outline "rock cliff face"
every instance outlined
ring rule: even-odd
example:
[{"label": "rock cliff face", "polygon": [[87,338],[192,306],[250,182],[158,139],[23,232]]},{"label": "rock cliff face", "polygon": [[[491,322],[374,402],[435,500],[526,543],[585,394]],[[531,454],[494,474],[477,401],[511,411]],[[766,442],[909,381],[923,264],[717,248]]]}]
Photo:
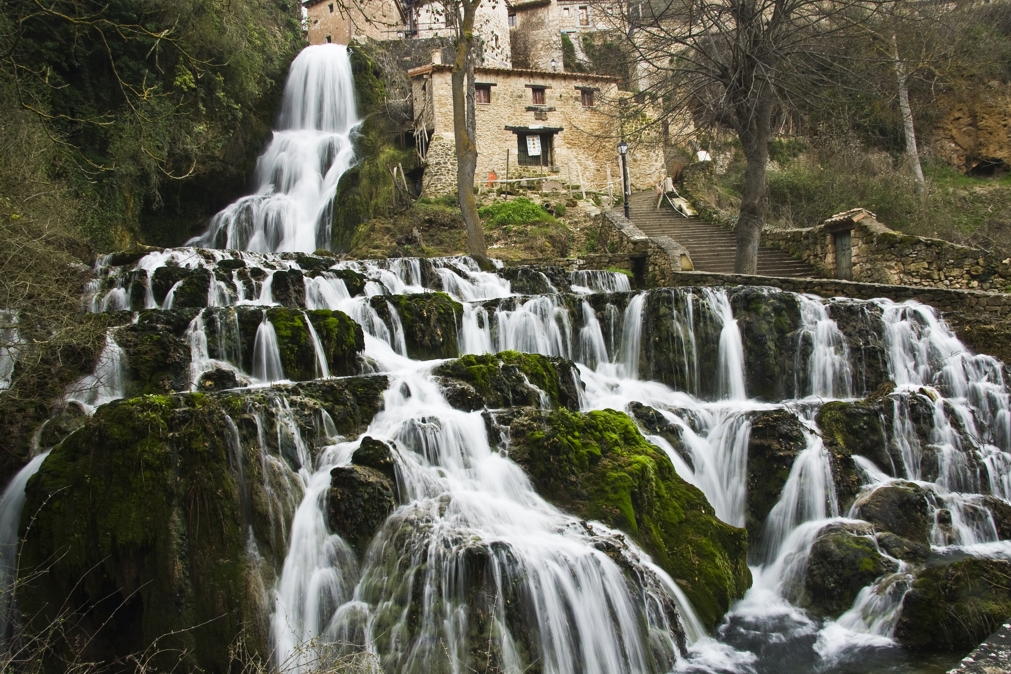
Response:
[{"label": "rock cliff face", "polygon": [[944,160],[966,172],[984,174],[1002,166],[1004,171],[1011,165],[1011,92],[1005,87],[994,83],[968,95],[942,101],[943,116],[934,130],[934,150]]}]

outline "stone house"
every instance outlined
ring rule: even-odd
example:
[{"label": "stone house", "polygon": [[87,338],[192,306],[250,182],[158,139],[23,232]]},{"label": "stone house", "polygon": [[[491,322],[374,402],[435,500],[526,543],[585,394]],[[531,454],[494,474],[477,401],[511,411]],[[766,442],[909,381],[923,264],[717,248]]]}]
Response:
[{"label": "stone house", "polygon": [[[453,33],[452,20],[448,19],[440,4],[418,0],[303,0],[306,16],[309,44],[333,43],[350,44],[354,39],[370,38],[378,41],[450,37]],[[487,0],[479,6],[476,21],[476,31],[484,40],[484,63],[497,67],[511,67],[509,16],[505,0]]]},{"label": "stone house", "polygon": [[[587,189],[607,190],[609,183],[616,197],[622,192],[617,147],[620,138],[618,78],[600,75],[543,70],[480,67],[476,69],[476,123],[478,154],[476,184],[487,187],[491,172],[499,180],[524,178],[582,184]],[[423,186],[429,195],[455,192],[456,170],[450,65],[431,64],[410,70],[415,126],[423,140],[419,149],[427,164]],[[629,172],[633,189],[650,188],[659,181],[663,167],[662,151],[658,145],[642,145],[629,149]]]}]

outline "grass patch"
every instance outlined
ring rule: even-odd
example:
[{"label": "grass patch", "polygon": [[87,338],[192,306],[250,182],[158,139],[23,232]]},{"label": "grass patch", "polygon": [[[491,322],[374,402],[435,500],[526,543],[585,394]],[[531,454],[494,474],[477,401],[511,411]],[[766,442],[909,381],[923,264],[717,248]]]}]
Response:
[{"label": "grass patch", "polygon": [[479,210],[480,217],[491,225],[506,225],[544,223],[554,224],[558,222],[556,218],[551,215],[541,206],[525,198],[521,197],[513,200],[494,203]]}]

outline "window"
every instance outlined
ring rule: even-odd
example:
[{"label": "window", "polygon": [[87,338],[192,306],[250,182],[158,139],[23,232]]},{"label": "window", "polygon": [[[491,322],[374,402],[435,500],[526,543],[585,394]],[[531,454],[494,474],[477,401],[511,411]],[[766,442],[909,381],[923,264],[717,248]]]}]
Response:
[{"label": "window", "polygon": [[328,4],[329,13],[334,13],[334,5],[335,4],[332,3]]},{"label": "window", "polygon": [[491,86],[489,85],[475,84],[475,102],[481,104],[491,104]]},{"label": "window", "polygon": [[509,27],[516,27],[517,25],[517,18],[516,14],[512,14],[508,15],[508,23]]},{"label": "window", "polygon": [[535,105],[545,105],[545,88],[541,87],[532,88],[532,103]]},{"label": "window", "polygon": [[497,33],[493,33],[493,39],[494,49],[498,49],[500,45],[499,41],[499,37]]},{"label": "window", "polygon": [[563,18],[568,19],[570,14],[570,10],[568,7],[564,7],[562,11],[563,15]]},{"label": "window", "polygon": [[581,102],[584,107],[594,107],[594,92],[589,89],[580,89],[581,97]]},{"label": "window", "polygon": [[331,35],[327,35],[325,38],[327,44],[328,42],[328,44],[332,43],[332,37]]},{"label": "window", "polygon": [[589,26],[589,11],[587,6],[582,6],[578,8],[579,15],[579,26]]}]

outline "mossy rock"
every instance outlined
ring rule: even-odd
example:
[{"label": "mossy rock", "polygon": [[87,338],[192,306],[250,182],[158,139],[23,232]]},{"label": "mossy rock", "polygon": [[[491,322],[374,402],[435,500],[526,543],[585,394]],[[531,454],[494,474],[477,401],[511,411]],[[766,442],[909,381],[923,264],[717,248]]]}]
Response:
[{"label": "mossy rock", "polygon": [[344,376],[358,373],[358,354],[364,351],[364,336],[360,326],[344,313],[338,311],[322,310],[305,311],[278,307],[267,309],[267,318],[274,327],[277,337],[281,360],[286,378],[296,381],[312,380],[317,377],[318,359],[306,320],[307,316],[318,337],[331,375]]},{"label": "mossy rock", "polygon": [[[49,629],[59,610],[68,630],[51,647],[54,660],[70,652],[67,643],[86,636],[85,659],[106,663],[126,653],[140,652],[156,641],[164,656],[152,665],[169,671],[182,652],[184,670],[228,671],[229,646],[243,632],[247,646],[264,658],[268,656],[268,616],[262,589],[271,585],[287,551],[286,531],[302,498],[296,431],[312,457],[333,440],[318,431],[327,417],[336,433],[351,437],[363,431],[381,408],[387,377],[370,376],[207,394],[150,395],[106,404],[54,449],[27,486],[22,535],[22,588],[18,600],[27,613],[29,634]],[[246,554],[251,530],[261,559]]]},{"label": "mossy rock", "polygon": [[393,326],[390,311],[391,305],[399,316],[404,333],[408,357],[417,360],[456,358],[460,352],[458,344],[458,323],[463,314],[463,307],[444,292],[388,296],[377,296],[370,299],[371,305],[389,326]]},{"label": "mossy rock", "polygon": [[360,441],[359,447],[352,456],[352,464],[354,465],[372,468],[388,478],[392,483],[396,484],[396,464],[391,448],[386,443],[367,436]]},{"label": "mossy rock", "polygon": [[930,555],[930,547],[922,543],[915,543],[890,532],[881,532],[876,535],[877,543],[881,550],[893,557],[914,563],[924,563]]},{"label": "mossy rock", "polygon": [[807,446],[804,428],[799,419],[789,410],[780,409],[755,413],[750,422],[751,428],[748,447],[746,527],[753,542],[759,540],[769,514],[779,499],[797,457]]},{"label": "mossy rock", "polygon": [[571,290],[568,275],[561,267],[551,266],[516,266],[503,268],[499,273],[500,276],[510,281],[512,292],[522,295],[532,295],[558,292],[565,293]]},{"label": "mossy rock", "polygon": [[[651,290],[645,303],[642,331],[642,343],[639,363],[640,377],[659,381],[674,389],[688,392],[698,397],[711,400],[719,397],[718,378],[711,374],[718,371],[718,360],[721,325],[717,322],[697,288]],[[606,317],[597,310],[602,329],[606,330]],[[608,344],[609,353],[615,353],[620,344]],[[690,308],[694,323],[690,326],[687,320]]]},{"label": "mossy rock", "polygon": [[206,307],[210,285],[210,271],[203,268],[188,269],[176,266],[167,265],[159,268],[155,271],[152,281],[152,290],[155,299],[161,306],[171,289],[177,282],[181,282],[173,296],[172,309],[195,308]]},{"label": "mossy rock", "polygon": [[836,618],[850,608],[862,588],[873,583],[881,575],[897,571],[897,565],[880,554],[872,540],[865,536],[836,528],[829,528],[829,532],[820,534],[811,549],[805,570],[803,607],[815,615],[821,617]]},{"label": "mossy rock", "polygon": [[551,406],[579,410],[579,382],[577,369],[571,361],[534,354],[506,351],[498,354],[470,355],[439,365],[432,373],[442,378],[441,384],[451,403],[470,411],[484,407],[495,409],[524,406],[541,407],[540,392],[545,393]]},{"label": "mossy rock", "polygon": [[334,467],[331,472],[331,482],[327,497],[327,521],[331,531],[340,535],[359,555],[363,554],[373,536],[396,506],[395,485],[388,477],[374,468],[358,465]]},{"label": "mossy rock", "polygon": [[[246,535],[242,527],[240,489],[230,468],[219,409],[202,397],[191,397],[187,406],[175,397],[147,396],[102,406],[86,426],[55,448],[26,488],[21,573],[26,582],[19,596],[30,633],[43,633],[58,617],[56,611],[70,611],[65,639],[52,644],[55,660],[69,653],[68,642],[90,635],[83,658],[107,662],[127,652],[141,652],[156,641],[162,652],[152,665],[169,670],[184,650],[184,667],[227,671],[228,646],[248,624],[251,632],[262,632],[250,608],[257,603],[248,593]],[[267,643],[253,644],[249,644],[265,655]],[[42,571],[42,577],[30,581],[34,571]]]},{"label": "mossy rock", "polygon": [[741,334],[744,352],[746,390],[751,397],[769,401],[778,401],[793,397],[795,376],[797,332],[801,325],[799,302],[794,294],[774,291],[766,288],[744,287],[731,292],[730,303]]},{"label": "mossy rock", "polygon": [[967,652],[982,642],[1011,616],[1011,561],[970,558],[945,565],[929,567],[919,572],[910,591],[904,596],[900,616],[895,631],[895,639],[905,648],[915,651],[946,651]]},{"label": "mossy rock", "polygon": [[878,531],[887,531],[916,544],[929,545],[930,525],[926,490],[914,483],[898,481],[883,486],[860,498],[855,506],[857,516],[873,524]]},{"label": "mossy rock", "polygon": [[694,457],[690,448],[684,441],[683,432],[681,427],[669,421],[665,416],[655,409],[634,401],[629,404],[629,412],[636,420],[641,428],[651,435],[656,435],[665,439],[691,470],[695,471]]},{"label": "mossy rock", "polygon": [[841,452],[849,456],[859,455],[871,460],[888,475],[895,476],[896,467],[886,449],[887,443],[881,420],[881,410],[877,405],[866,402],[858,402],[832,401],[825,404],[819,409],[815,419],[826,446],[835,453]]},{"label": "mossy rock", "polygon": [[191,357],[190,348],[183,338],[187,327],[199,310],[195,309],[177,309],[172,311],[148,310],[140,313],[136,322],[119,328],[115,333],[117,344],[124,350],[127,375],[127,395],[150,394],[164,394],[189,388],[189,369]]},{"label": "mossy rock", "polygon": [[701,492],[678,477],[667,455],[646,441],[628,416],[610,409],[582,414],[559,409],[549,413],[530,411],[515,418],[510,425],[509,456],[525,469],[539,493],[558,506],[578,516],[598,520],[625,532],[682,586],[704,624],[711,630],[734,600],[744,595],[752,580],[746,563],[747,533],[720,521]]},{"label": "mossy rock", "polygon": [[305,307],[305,292],[304,277],[302,271],[295,269],[283,270],[274,272],[271,283],[271,294],[274,301],[285,307],[292,308]]}]

